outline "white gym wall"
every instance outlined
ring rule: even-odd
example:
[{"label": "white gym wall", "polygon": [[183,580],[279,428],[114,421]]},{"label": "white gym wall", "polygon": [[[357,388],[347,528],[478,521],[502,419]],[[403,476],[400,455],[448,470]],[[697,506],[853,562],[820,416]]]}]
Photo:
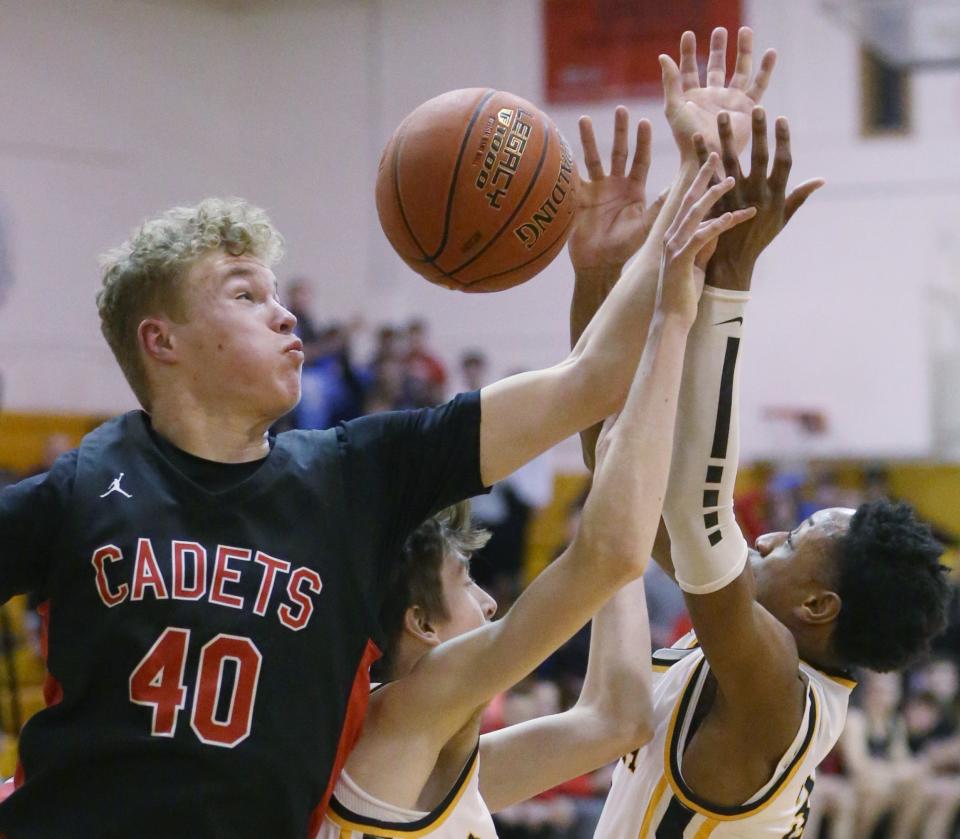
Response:
[{"label": "white gym wall", "polygon": [[[424,313],[432,325],[434,343],[452,366],[461,348],[479,346],[489,352],[496,374],[560,361],[565,351],[571,278],[566,255],[525,287],[492,296],[461,295],[430,286],[394,257],[377,226],[372,194],[379,152],[395,124],[419,102],[455,86],[503,87],[543,104],[540,0],[361,0],[244,2],[8,0],[0,3],[0,114],[0,206],[16,279],[0,315],[0,357],[6,409],[113,413],[134,404],[99,333],[95,307],[98,252],[122,239],[136,222],[160,208],[212,194],[239,194],[267,207],[289,242],[278,277],[304,272],[316,279],[321,318],[347,317],[361,310],[371,324]],[[926,455],[934,438],[933,403],[957,414],[942,382],[950,369],[951,322],[941,309],[933,329],[927,286],[955,287],[960,169],[955,140],[960,128],[960,72],[950,71],[913,75],[913,132],[899,139],[860,138],[859,46],[852,35],[824,16],[816,0],[756,0],[745,5],[760,48],[777,46],[781,60],[765,103],[770,113],[791,117],[796,181],[819,174],[829,180],[764,257],[758,269],[743,365],[743,455],[771,455],[783,438],[761,418],[761,407],[774,404],[825,409],[830,428],[807,453],[881,456]],[[627,102],[633,116],[654,119],[653,190],[671,177],[676,157],[657,101]],[[593,115],[603,149],[609,147],[611,103],[547,108],[575,146],[580,110]]]}]

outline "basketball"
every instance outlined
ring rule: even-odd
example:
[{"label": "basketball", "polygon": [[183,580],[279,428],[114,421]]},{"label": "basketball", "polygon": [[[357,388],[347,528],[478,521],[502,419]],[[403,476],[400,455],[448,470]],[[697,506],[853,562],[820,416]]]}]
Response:
[{"label": "basketball", "polygon": [[451,91],[422,104],[404,119],[389,141],[381,157],[376,188],[376,202],[381,226],[394,249],[409,266],[433,283],[467,292],[490,292],[509,288],[532,278],[557,256],[571,231],[576,212],[578,177],[570,148],[551,119],[533,104],[508,92],[473,87]]}]

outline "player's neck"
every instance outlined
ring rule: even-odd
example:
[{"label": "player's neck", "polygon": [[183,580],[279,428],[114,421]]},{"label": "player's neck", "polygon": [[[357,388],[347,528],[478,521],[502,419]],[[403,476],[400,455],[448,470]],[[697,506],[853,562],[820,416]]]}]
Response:
[{"label": "player's neck", "polygon": [[269,454],[269,446],[266,434],[270,424],[269,420],[210,410],[204,406],[175,405],[158,399],[154,404],[150,413],[151,423],[157,433],[176,447],[195,456],[208,460],[225,463],[240,463],[261,459]]},{"label": "player's neck", "polygon": [[830,673],[836,673],[848,671],[848,667],[832,650],[829,644],[820,639],[797,638],[797,646],[799,657],[805,662],[815,668]]}]

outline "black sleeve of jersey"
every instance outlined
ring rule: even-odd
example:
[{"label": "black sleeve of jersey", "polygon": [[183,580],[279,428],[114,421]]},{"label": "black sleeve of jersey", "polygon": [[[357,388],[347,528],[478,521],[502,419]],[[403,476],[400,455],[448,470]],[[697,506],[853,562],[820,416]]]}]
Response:
[{"label": "black sleeve of jersey", "polygon": [[0,490],[0,603],[4,603],[14,595],[43,590],[49,566],[55,551],[56,541],[63,526],[76,472],[77,454],[76,449],[62,456],[49,472],[29,478]]},{"label": "black sleeve of jersey", "polygon": [[476,391],[459,395],[451,401],[435,408],[377,414],[343,423],[337,428],[340,446],[345,455],[345,480],[351,504],[377,516],[375,525],[382,533],[381,549],[389,553],[399,549],[409,532],[429,516],[449,505],[487,491],[480,477],[480,393]]}]

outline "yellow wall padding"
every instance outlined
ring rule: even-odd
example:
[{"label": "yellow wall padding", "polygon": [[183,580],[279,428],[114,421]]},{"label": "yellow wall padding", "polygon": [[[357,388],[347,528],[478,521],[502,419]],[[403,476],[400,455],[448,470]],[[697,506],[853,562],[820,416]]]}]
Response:
[{"label": "yellow wall padding", "polygon": [[45,443],[50,436],[57,433],[67,434],[73,445],[78,445],[82,436],[98,425],[104,418],[82,415],[66,415],[10,412],[0,414],[0,468],[19,474],[34,467],[42,462]]}]

